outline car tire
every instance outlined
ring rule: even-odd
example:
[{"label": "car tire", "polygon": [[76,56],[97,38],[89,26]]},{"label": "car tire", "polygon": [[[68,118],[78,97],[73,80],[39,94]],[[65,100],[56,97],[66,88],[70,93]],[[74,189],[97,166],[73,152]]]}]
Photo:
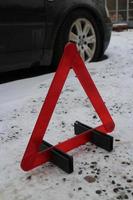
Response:
[{"label": "car tire", "polygon": [[[85,10],[76,10],[67,17],[62,25],[59,30],[56,38],[54,52],[53,60],[52,65],[56,68],[62,55],[65,44],[70,41],[76,43],[77,47],[79,50],[81,56],[85,62],[96,61],[103,55],[102,46],[103,46],[101,38],[100,29],[99,31],[98,25],[95,18],[87,11]],[[86,57],[90,54],[91,55],[93,55],[89,58]],[[90,52],[91,47],[92,47],[92,51]],[[88,32],[88,34],[87,35],[87,30]],[[87,39],[90,38],[90,40]],[[91,28],[88,30],[87,29]],[[87,48],[88,45],[88,50]],[[81,29],[82,27],[82,31]],[[87,42],[88,40],[88,44]],[[84,50],[84,54],[83,52]]]}]

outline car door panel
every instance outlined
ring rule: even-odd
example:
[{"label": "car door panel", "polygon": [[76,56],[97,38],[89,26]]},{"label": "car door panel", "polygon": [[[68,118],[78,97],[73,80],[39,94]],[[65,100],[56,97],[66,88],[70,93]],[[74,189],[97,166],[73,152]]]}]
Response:
[{"label": "car door panel", "polygon": [[[9,55],[10,54],[17,53],[17,55],[19,55],[18,53],[29,52],[30,50],[31,54],[30,55],[32,60],[32,54],[34,54],[33,52],[41,51],[43,47],[44,43],[45,29],[45,0],[2,0],[4,1],[0,1],[0,52],[4,57]],[[15,58],[14,61],[15,63]]]}]

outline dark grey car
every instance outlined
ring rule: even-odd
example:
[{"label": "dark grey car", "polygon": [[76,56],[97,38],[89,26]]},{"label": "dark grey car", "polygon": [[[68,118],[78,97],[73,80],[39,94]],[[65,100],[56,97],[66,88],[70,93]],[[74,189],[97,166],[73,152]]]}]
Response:
[{"label": "dark grey car", "polygon": [[112,26],[109,18],[105,0],[1,0],[0,3],[0,71],[7,71],[24,67],[28,67],[37,62],[40,62],[41,65],[48,65],[57,66],[63,50],[65,44],[69,41],[75,42],[83,59],[87,62],[90,61],[95,61],[99,59],[103,54],[108,45],[109,44]]}]

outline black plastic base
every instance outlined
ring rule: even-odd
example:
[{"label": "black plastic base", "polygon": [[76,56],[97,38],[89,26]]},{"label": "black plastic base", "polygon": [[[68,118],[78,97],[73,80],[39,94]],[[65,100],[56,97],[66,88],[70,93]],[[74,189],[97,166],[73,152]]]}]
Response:
[{"label": "black plastic base", "polygon": [[[89,133],[93,135],[91,135],[91,140],[90,142],[110,152],[111,151],[113,150],[113,137],[109,135],[108,135],[96,130],[93,130]],[[76,121],[74,125],[75,134],[77,134],[75,135],[81,134],[86,131],[92,129],[92,128],[77,121]]]},{"label": "black plastic base", "polygon": [[[73,172],[73,157],[54,147],[54,148],[50,150],[52,154],[52,157],[50,161],[57,166],[67,173],[69,173],[69,174]],[[111,151],[113,150],[113,137],[105,134],[101,132],[94,130],[87,134],[91,134],[91,138],[90,142],[110,152]],[[77,135],[81,134],[86,131],[92,129],[92,128],[77,121],[74,124],[74,128],[76,136]],[[40,147],[40,152],[44,151],[49,148],[54,146],[44,140]]]},{"label": "black plastic base", "polygon": [[[51,150],[52,154],[52,159],[50,161],[57,166],[67,173],[69,174],[73,172],[73,157],[61,151],[56,148],[54,148]],[[45,141],[44,140],[40,147],[40,151],[44,151],[50,147],[54,146]]]}]

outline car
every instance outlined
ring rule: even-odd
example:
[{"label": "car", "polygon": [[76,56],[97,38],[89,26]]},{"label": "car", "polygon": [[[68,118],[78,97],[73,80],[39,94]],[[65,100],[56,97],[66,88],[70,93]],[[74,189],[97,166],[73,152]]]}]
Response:
[{"label": "car", "polygon": [[0,72],[8,71],[32,66],[36,63],[40,63],[40,65],[55,67],[57,66],[63,51],[65,44],[70,41],[75,42],[79,51],[81,56],[85,62],[96,61],[102,57],[109,43],[111,34],[112,26],[109,16],[108,10],[106,4],[106,0],[37,0],[1,0],[0,3]]}]

